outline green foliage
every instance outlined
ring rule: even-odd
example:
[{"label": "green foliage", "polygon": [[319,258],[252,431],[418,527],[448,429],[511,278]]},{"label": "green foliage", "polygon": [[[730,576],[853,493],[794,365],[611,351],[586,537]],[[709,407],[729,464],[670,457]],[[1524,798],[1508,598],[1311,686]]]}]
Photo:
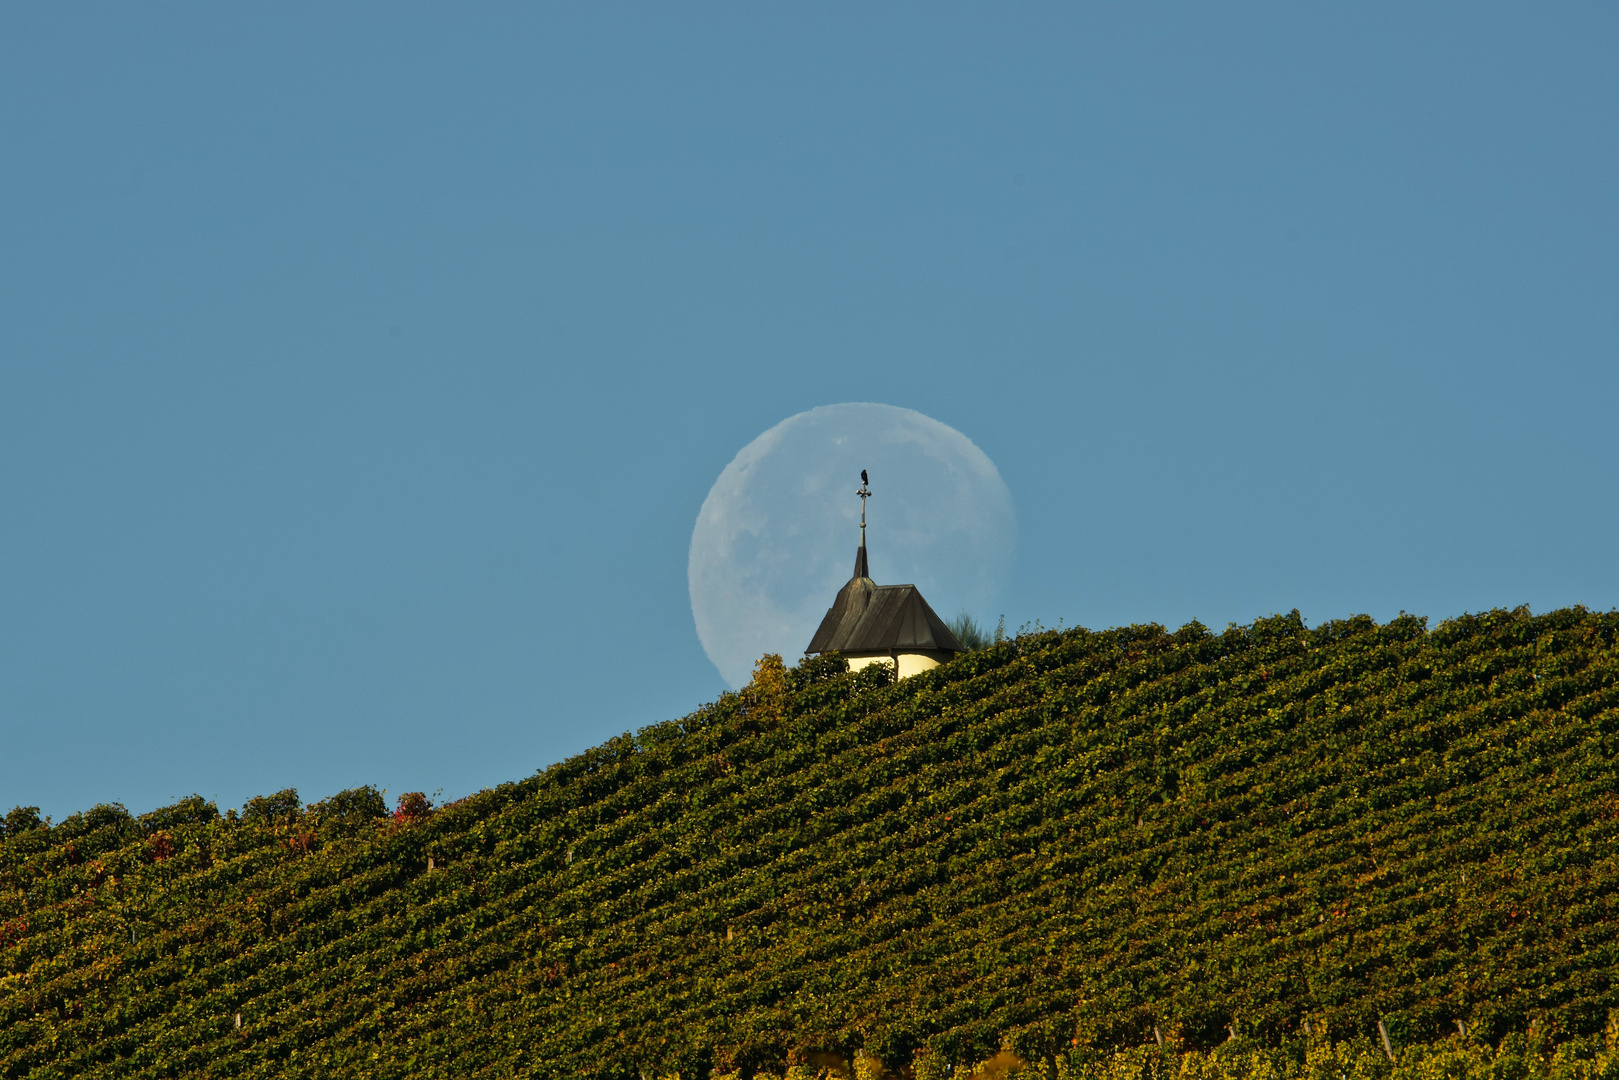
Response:
[{"label": "green foliage", "polygon": [[960,643],[969,651],[981,650],[993,643],[989,632],[979,624],[970,612],[963,608],[947,625]]},{"label": "green foliage", "polygon": [[23,807],[16,805],[0,822],[0,837],[15,835],[40,827],[44,823],[38,806]]},{"label": "green foliage", "polygon": [[[837,1062],[850,1077],[911,1068],[916,1079],[997,1075],[1017,1060],[1041,1079],[1433,1078],[1619,1077],[1603,1034],[1619,993],[1619,615],[1495,611],[1440,624],[1359,617],[1307,630],[1295,612],[1213,634],[1201,626],[1025,633],[896,684],[878,664],[851,674],[836,656],[761,670],[755,684],[681,719],[622,736],[537,774],[422,813],[390,813],[366,787],[304,809],[293,791],[250,801],[239,816],[189,801],[138,820],[104,806],[52,826],[37,821],[0,839],[0,1077],[133,1076],[751,1076],[806,1077]],[[1382,1057],[1381,1020],[1398,1060]]]},{"label": "green foliage", "polygon": [[103,832],[124,833],[133,825],[134,819],[120,803],[94,805],[90,810],[70,816],[57,827],[58,835],[66,837],[88,836]]},{"label": "green foliage", "polygon": [[1029,1080],[1197,1080],[1619,1080],[1619,1055],[1601,1039],[1575,1038],[1554,1045],[1550,1040],[1511,1036],[1500,1047],[1456,1037],[1399,1049],[1391,1061],[1381,1046],[1363,1038],[1336,1043],[1323,1039],[1299,1039],[1269,1049],[1240,1038],[1210,1051],[1179,1052],[1156,1046],[1143,1046],[1104,1055],[1074,1052],[1027,1064],[1023,1075]]},{"label": "green foliage", "polygon": [[250,799],[244,805],[241,816],[243,821],[250,823],[271,826],[296,822],[301,811],[301,803],[296,789],[285,789],[274,794]]},{"label": "green foliage", "polygon": [[381,792],[373,786],[366,785],[343,791],[327,799],[310,805],[307,812],[311,822],[323,831],[341,835],[351,835],[363,832],[388,815],[386,802]]},{"label": "green foliage", "polygon": [[216,805],[194,794],[170,806],[161,808],[142,815],[138,820],[141,827],[150,833],[191,824],[208,824],[219,817]]}]

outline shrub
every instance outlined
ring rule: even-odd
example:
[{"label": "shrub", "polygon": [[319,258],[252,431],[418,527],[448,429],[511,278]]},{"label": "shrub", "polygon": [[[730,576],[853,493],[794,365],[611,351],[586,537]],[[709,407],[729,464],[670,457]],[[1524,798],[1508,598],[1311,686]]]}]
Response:
[{"label": "shrub", "polygon": [[140,816],[138,820],[143,829],[149,832],[175,829],[185,825],[206,824],[218,819],[219,813],[215,804],[199,795],[194,794],[169,806],[156,809]]},{"label": "shrub", "polygon": [[432,812],[432,803],[423,792],[409,792],[399,796],[396,810],[392,817],[398,822],[413,822],[426,819]]},{"label": "shrub", "polygon": [[38,806],[23,807],[16,805],[0,823],[0,838],[17,835],[45,826]]},{"label": "shrub", "polygon": [[270,795],[251,798],[244,804],[241,817],[244,822],[270,827],[295,823],[300,816],[301,804],[296,788],[289,788]]},{"label": "shrub", "polygon": [[310,805],[307,812],[315,818],[318,827],[326,831],[340,833],[353,833],[388,815],[385,799],[378,789],[369,784],[360,787],[344,790],[326,799]]}]

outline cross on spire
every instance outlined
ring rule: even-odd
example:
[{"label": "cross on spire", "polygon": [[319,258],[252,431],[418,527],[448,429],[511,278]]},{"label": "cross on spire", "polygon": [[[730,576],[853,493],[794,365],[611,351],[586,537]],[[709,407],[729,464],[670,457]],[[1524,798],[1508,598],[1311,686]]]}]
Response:
[{"label": "cross on spire", "polygon": [[869,573],[866,548],[866,501],[871,495],[867,473],[865,469],[861,470],[862,487],[855,493],[861,498],[861,512],[860,539],[854,578],[869,578]]},{"label": "cross on spire", "polygon": [[862,486],[856,493],[861,499],[861,546],[865,547],[866,513],[866,500],[871,494],[868,487],[868,475],[864,468],[861,472]]}]

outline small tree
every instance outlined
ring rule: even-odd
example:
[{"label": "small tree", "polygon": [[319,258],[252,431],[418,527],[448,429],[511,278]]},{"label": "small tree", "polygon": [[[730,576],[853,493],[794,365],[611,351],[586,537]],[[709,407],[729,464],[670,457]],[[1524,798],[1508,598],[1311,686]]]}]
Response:
[{"label": "small tree", "polygon": [[971,613],[963,608],[947,625],[959,642],[969,651],[975,651],[984,648],[991,643],[989,634],[976,620]]},{"label": "small tree", "polygon": [[424,820],[431,814],[433,807],[431,800],[422,792],[409,792],[398,796],[397,808],[392,817],[396,823],[414,822]]},{"label": "small tree", "polygon": [[756,662],[753,679],[744,690],[744,695],[755,715],[763,722],[772,723],[781,720],[789,687],[789,677],[782,658],[779,654],[766,654]]}]

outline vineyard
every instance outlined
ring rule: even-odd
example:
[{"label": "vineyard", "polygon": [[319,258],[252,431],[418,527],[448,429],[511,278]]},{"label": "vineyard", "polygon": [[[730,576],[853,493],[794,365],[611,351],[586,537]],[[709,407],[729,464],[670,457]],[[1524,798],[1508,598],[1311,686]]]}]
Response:
[{"label": "vineyard", "polygon": [[528,778],[437,808],[415,795],[392,809],[369,787],[306,806],[289,790],[223,813],[198,797],[140,817],[103,805],[53,825],[15,809],[0,834],[0,1077],[240,1077],[597,1076],[629,1078],[890,1073],[935,1080],[1027,1063],[1025,1076],[1126,1079],[1619,1076],[1609,1015],[1619,1001],[1619,615],[1499,611],[1447,621],[1350,619],[1307,629],[1295,612],[1213,634],[1199,625],[1025,633],[893,685],[880,666],[849,674],[834,657],[786,668],[766,657],[752,686],[682,718],[624,736]]}]

